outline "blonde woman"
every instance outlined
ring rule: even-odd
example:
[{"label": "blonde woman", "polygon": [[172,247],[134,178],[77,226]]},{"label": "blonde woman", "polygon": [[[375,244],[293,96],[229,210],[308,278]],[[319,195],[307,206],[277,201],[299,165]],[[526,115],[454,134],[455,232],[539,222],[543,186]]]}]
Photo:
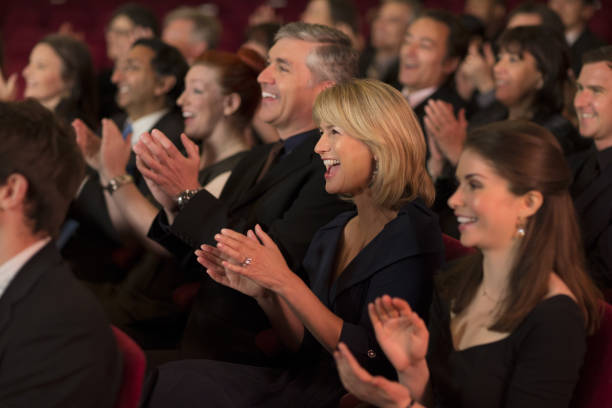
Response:
[{"label": "blonde woman", "polygon": [[323,91],[317,98],[314,109],[315,122],[321,127],[321,138],[314,149],[326,167],[325,177],[327,193],[341,195],[353,201],[357,210],[342,214],[316,233],[299,271],[290,271],[277,246],[259,226],[245,235],[229,230],[222,230],[216,237],[217,247],[203,246],[197,253],[199,261],[214,280],[251,296],[265,312],[285,346],[294,353],[287,368],[281,369],[242,366],[210,361],[188,361],[169,364],[158,369],[149,407],[161,406],[170,402],[184,406],[197,406],[204,400],[212,406],[295,406],[322,407],[336,404],[344,392],[336,372],[331,354],[340,341],[347,344],[362,363],[377,374],[393,376],[391,367],[377,343],[367,312],[367,304],[387,291],[405,300],[422,314],[429,306],[433,271],[442,261],[443,247],[436,217],[427,207],[433,200],[434,188],[425,168],[425,143],[415,115],[401,94],[390,86],[371,80],[354,80]]}]

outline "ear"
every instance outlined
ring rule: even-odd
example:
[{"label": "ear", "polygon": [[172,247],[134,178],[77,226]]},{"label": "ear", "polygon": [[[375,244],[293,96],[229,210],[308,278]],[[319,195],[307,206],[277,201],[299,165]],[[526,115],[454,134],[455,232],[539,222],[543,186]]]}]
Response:
[{"label": "ear", "polygon": [[157,80],[157,84],[155,90],[155,95],[161,96],[166,94],[173,88],[176,83],[176,78],[170,75],[164,76],[159,76]]},{"label": "ear", "polygon": [[543,75],[538,70],[538,78],[536,84],[536,89],[539,90],[543,87],[544,83]]},{"label": "ear", "polygon": [[581,14],[581,19],[585,22],[587,22],[592,18],[595,13],[596,9],[594,5],[590,4],[586,5],[584,5],[581,11],[580,16]]},{"label": "ear", "polygon": [[543,196],[541,192],[536,190],[532,190],[524,194],[521,198],[521,208],[519,212],[519,216],[523,218],[527,218],[533,215],[538,211],[541,206],[543,202]]},{"label": "ear", "polygon": [[236,112],[239,108],[241,104],[241,96],[236,93],[232,93],[223,97],[223,113],[225,116],[229,116]]},{"label": "ear", "polygon": [[192,51],[190,57],[194,60],[200,56],[203,52],[209,49],[207,42],[201,42],[196,44],[192,44]]},{"label": "ear", "polygon": [[320,93],[321,92],[336,85],[336,83],[330,80],[326,80],[321,82],[316,85],[316,86]]},{"label": "ear", "polygon": [[0,188],[0,209],[4,211],[18,209],[25,201],[29,184],[26,178],[22,175],[18,173],[13,173],[7,177],[6,182]]},{"label": "ear", "polygon": [[452,58],[446,58],[443,63],[443,71],[448,75],[449,75],[456,71],[461,61],[459,57],[454,57]]}]

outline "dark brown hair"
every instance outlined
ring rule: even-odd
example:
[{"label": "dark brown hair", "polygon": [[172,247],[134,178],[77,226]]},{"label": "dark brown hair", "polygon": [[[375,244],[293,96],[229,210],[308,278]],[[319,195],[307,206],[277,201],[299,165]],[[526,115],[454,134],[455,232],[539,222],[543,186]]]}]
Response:
[{"label": "dark brown hair", "polygon": [[0,184],[4,184],[11,174],[18,173],[25,177],[28,183],[24,217],[30,222],[32,233],[44,231],[53,236],[57,234],[64,219],[70,202],[75,196],[76,191],[83,177],[85,165],[73,133],[69,126],[61,121],[50,111],[32,98],[21,102],[0,103],[0,166]]},{"label": "dark brown hair", "polygon": [[239,131],[249,126],[261,99],[261,89],[257,81],[257,77],[265,66],[265,62],[261,56],[256,52],[243,46],[236,54],[213,50],[206,51],[199,57],[194,62],[192,66],[203,65],[210,67],[216,70],[218,77],[219,84],[224,94],[228,95],[234,93],[238,94],[241,99],[240,107],[230,116],[233,124]]},{"label": "dark brown hair", "polygon": [[[598,302],[601,295],[585,270],[580,233],[568,187],[571,181],[571,172],[566,163],[560,146],[552,134],[544,128],[528,121],[502,121],[477,128],[469,133],[463,150],[469,150],[486,160],[496,173],[507,181],[511,192],[516,195],[523,195],[531,191],[539,191],[543,196],[543,203],[536,213],[527,220],[525,232],[516,255],[516,261],[510,273],[508,291],[496,321],[489,329],[502,332],[511,332],[547,294],[550,272],[554,271],[564,282],[573,294],[584,315],[588,331],[593,332],[598,325],[600,313]],[[482,280],[482,253],[477,253],[439,276],[437,282],[441,295],[452,303],[453,313],[460,313],[471,303]]]}]

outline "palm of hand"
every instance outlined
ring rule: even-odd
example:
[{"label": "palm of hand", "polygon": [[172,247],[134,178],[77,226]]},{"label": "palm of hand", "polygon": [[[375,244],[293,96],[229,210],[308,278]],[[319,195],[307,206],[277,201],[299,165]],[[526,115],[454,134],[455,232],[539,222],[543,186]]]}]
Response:
[{"label": "palm of hand", "polygon": [[375,326],[376,336],[378,341],[389,360],[398,371],[402,371],[409,367],[413,366],[425,358],[428,340],[427,335],[420,334],[416,331],[413,323],[408,316],[402,315],[398,317],[392,317],[378,325]]}]

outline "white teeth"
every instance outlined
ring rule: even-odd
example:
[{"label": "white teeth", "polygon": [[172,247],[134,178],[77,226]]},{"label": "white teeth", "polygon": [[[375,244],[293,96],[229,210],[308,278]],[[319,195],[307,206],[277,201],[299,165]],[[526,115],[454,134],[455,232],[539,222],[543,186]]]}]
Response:
[{"label": "white teeth", "polygon": [[262,98],[271,98],[276,99],[277,97],[277,96],[273,94],[268,92],[262,91]]},{"label": "white teeth", "polygon": [[589,113],[580,113],[579,116],[579,118],[591,118],[595,117],[595,114]]},{"label": "white teeth", "polygon": [[477,221],[477,218],[461,216],[457,216],[457,220],[459,224],[463,224]]},{"label": "white teeth", "polygon": [[125,85],[124,86],[120,86],[118,89],[120,93],[127,93],[129,91],[129,87]]},{"label": "white teeth", "polygon": [[323,164],[324,164],[327,170],[331,167],[335,165],[339,165],[340,163],[340,161],[339,160],[325,159],[324,161],[323,159]]},{"label": "white teeth", "polygon": [[185,118],[189,118],[195,116],[193,112],[183,112],[183,117]]}]

